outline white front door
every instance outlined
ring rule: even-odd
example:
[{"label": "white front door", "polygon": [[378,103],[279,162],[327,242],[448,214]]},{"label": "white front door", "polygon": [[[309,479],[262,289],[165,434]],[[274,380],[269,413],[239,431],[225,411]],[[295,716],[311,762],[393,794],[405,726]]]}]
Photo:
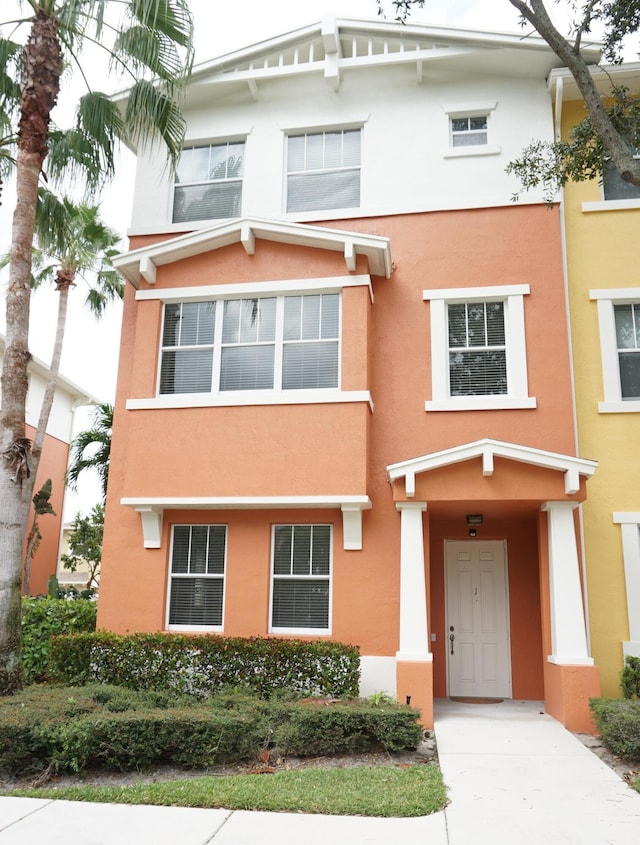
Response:
[{"label": "white front door", "polygon": [[445,548],[447,606],[446,630],[448,662],[448,687],[450,696],[479,697],[511,697],[511,683],[507,579],[505,545],[503,541],[476,541],[446,541]]}]

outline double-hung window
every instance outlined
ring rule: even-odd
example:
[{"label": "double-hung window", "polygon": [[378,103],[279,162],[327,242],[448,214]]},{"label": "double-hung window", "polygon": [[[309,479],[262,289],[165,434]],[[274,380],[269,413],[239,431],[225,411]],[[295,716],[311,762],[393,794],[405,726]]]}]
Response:
[{"label": "double-hung window", "polygon": [[449,393],[451,397],[480,395],[485,396],[507,394],[507,386],[504,301],[480,302],[451,303],[447,305],[448,323],[449,369]]},{"label": "double-hung window", "polygon": [[326,632],[330,631],[331,559],[332,527],[328,525],[275,525],[273,530],[272,567],[271,631],[288,630]]},{"label": "double-hung window", "polygon": [[227,143],[187,147],[182,151],[177,168],[174,191],[173,222],[178,223],[211,219],[239,217],[241,213],[242,183],[244,152],[244,142],[225,142]]},{"label": "double-hung window", "polygon": [[287,212],[299,212],[360,207],[361,129],[353,129],[289,135],[287,139]]},{"label": "double-hung window", "polygon": [[432,363],[432,399],[425,402],[425,410],[429,411],[494,409],[503,408],[534,408],[537,401],[528,394],[523,295],[530,293],[528,284],[492,287],[430,290],[423,291],[423,299],[430,302],[431,353]]},{"label": "double-hung window", "polygon": [[600,412],[640,412],[640,288],[615,289],[590,290],[590,298],[597,301],[602,364],[604,400],[598,406]]},{"label": "double-hung window", "polygon": [[478,146],[488,144],[488,119],[487,115],[480,115],[478,116],[467,116],[451,117],[450,121],[451,147]]},{"label": "double-hung window", "polygon": [[226,552],[226,525],[174,525],[172,535],[168,613],[168,628],[221,629],[223,624],[223,610]]},{"label": "double-hung window", "polygon": [[340,294],[328,293],[174,303],[165,304],[159,394],[198,393],[225,393],[242,391],[289,390],[337,388],[339,384],[340,354]]}]

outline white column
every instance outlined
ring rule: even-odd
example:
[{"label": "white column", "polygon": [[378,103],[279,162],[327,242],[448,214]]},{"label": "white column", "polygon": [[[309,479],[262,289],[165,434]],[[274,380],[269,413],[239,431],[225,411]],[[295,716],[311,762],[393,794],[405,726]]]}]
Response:
[{"label": "white column", "polygon": [[426,502],[397,502],[396,507],[401,513],[400,583],[400,639],[399,650],[396,655],[397,660],[432,662],[433,656],[429,651],[429,633],[427,615],[423,526],[423,513],[427,508]]},{"label": "white column", "polygon": [[588,654],[585,621],[579,570],[579,565],[573,511],[578,505],[576,501],[545,502],[542,508],[548,515],[549,570],[552,653],[548,658],[548,662],[566,665],[593,665],[594,661]]}]

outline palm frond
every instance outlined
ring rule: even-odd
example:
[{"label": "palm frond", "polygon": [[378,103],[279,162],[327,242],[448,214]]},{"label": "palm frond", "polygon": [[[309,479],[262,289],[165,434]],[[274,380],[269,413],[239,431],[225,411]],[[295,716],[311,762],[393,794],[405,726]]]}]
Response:
[{"label": "palm frond", "polygon": [[160,136],[166,145],[171,165],[175,168],[182,149],[186,126],[184,118],[178,105],[173,99],[146,80],[140,80],[130,89],[126,108],[125,121],[131,140],[137,143],[153,138],[154,134]]}]

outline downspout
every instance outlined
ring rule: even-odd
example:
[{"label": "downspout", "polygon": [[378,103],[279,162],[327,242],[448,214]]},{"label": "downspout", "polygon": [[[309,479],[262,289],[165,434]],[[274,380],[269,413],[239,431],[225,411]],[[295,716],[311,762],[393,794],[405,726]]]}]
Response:
[{"label": "downspout", "polygon": [[[578,423],[571,324],[571,313],[569,293],[569,285],[566,238],[566,225],[564,195],[564,188],[561,188],[560,211],[560,223],[563,276],[565,291],[567,330],[570,360],[570,371],[571,393],[574,433],[574,445],[576,455],[580,457],[578,433]],[[578,519],[582,578],[583,598],[587,647],[589,654],[591,654],[590,623],[588,588],[586,565],[586,553],[584,535],[584,523],[582,502],[578,509]],[[555,80],[554,127],[554,141],[561,140],[561,128],[564,87],[564,79],[559,75]]]}]

